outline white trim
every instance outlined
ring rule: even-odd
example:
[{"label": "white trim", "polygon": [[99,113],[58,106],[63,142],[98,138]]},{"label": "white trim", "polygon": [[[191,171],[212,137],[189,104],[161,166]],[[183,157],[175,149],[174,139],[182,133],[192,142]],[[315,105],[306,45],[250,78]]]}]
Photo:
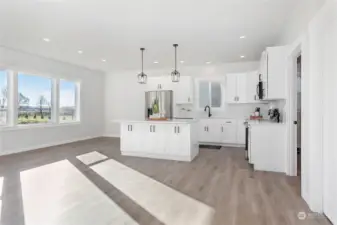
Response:
[{"label": "white trim", "polygon": [[140,157],[158,159],[171,160],[182,161],[191,162],[196,156],[192,155],[190,156],[186,155],[186,156],[173,155],[155,154],[151,153],[133,152],[127,152],[121,151],[121,154],[124,156],[129,156]]},{"label": "white trim", "polygon": [[79,122],[67,122],[69,123],[64,123],[56,124],[52,123],[38,124],[28,124],[12,126],[6,126],[0,127],[0,132],[3,132],[17,130],[35,129],[44,128],[53,128],[66,126],[70,126],[81,125],[81,123]]},{"label": "white trim", "polygon": [[1,152],[0,151],[0,156],[9,155],[23,152],[36,150],[44,148],[56,146],[60,145],[67,144],[80,141],[92,139],[102,137],[99,135],[97,136],[88,136],[80,138],[76,138],[68,140],[56,142],[45,144],[32,146],[24,148],[13,150],[5,150]]},{"label": "white trim", "polygon": [[[297,121],[297,115],[295,115],[297,112],[296,82],[296,78],[297,68],[296,58],[301,54],[302,50],[302,42],[299,42],[291,49],[288,57],[287,80],[287,96],[288,94],[287,113],[288,117],[287,120],[288,124],[287,129],[287,141],[286,164],[286,174],[289,176],[297,176],[297,146],[296,131],[295,133],[296,127],[293,123],[293,121]],[[303,70],[302,73],[303,76]]]},{"label": "white trim", "polygon": [[108,137],[119,138],[122,136],[119,134],[104,134],[103,137]]}]

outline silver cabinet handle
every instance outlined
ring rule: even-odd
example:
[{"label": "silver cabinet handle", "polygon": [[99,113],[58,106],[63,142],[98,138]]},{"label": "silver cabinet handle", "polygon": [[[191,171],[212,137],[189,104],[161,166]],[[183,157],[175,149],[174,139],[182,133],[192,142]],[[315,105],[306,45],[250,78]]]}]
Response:
[{"label": "silver cabinet handle", "polygon": [[221,130],[223,133],[224,131],[224,129],[222,125]]},{"label": "silver cabinet handle", "polygon": [[188,102],[190,102],[190,97],[188,97]]},{"label": "silver cabinet handle", "polygon": [[152,125],[150,125],[150,132],[152,132]]},{"label": "silver cabinet handle", "polygon": [[174,129],[174,133],[178,132],[177,131],[177,127],[175,125]]},{"label": "silver cabinet handle", "polygon": [[180,133],[180,127],[179,126],[177,127],[178,133]]},{"label": "silver cabinet handle", "polygon": [[240,99],[238,95],[237,97],[237,101],[241,100]]},{"label": "silver cabinet handle", "polygon": [[154,124],[153,126],[153,132],[155,132],[155,130],[156,126]]},{"label": "silver cabinet handle", "polygon": [[133,131],[133,127],[134,126],[130,125],[131,131]]},{"label": "silver cabinet handle", "polygon": [[128,131],[130,131],[130,125],[128,125]]},{"label": "silver cabinet handle", "polygon": [[228,124],[229,124],[233,123],[230,121],[225,122]]}]

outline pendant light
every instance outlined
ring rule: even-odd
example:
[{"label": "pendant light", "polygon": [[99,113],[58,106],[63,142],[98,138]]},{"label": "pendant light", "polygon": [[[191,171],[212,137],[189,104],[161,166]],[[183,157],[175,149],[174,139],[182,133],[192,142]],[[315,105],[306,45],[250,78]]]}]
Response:
[{"label": "pendant light", "polygon": [[142,84],[146,84],[147,82],[147,76],[143,71],[143,56],[145,48],[140,48],[141,52],[142,62],[142,72],[139,74],[138,74],[137,78],[138,76],[138,83]]},{"label": "pendant light", "polygon": [[180,74],[177,70],[177,50],[178,44],[175,44],[173,45],[175,49],[175,68],[173,72],[172,71],[171,76],[172,82],[179,82],[180,80]]}]

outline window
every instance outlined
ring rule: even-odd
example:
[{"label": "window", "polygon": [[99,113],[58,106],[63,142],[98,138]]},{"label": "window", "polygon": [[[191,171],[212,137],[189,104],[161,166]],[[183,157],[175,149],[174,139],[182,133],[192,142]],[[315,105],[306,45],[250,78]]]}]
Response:
[{"label": "window", "polygon": [[7,107],[8,101],[8,95],[7,76],[7,71],[1,70],[0,71],[0,126],[2,125],[6,125],[7,123],[7,111],[8,105]]},{"label": "window", "polygon": [[221,82],[209,81],[199,81],[199,108],[203,108],[208,105],[212,107],[213,108],[221,108],[222,106],[222,86]]},{"label": "window", "polygon": [[59,121],[62,123],[70,122],[79,121],[78,109],[77,102],[76,97],[77,99],[77,85],[76,83],[64,80],[60,80],[60,97],[59,101],[60,105],[59,114]]},{"label": "window", "polygon": [[49,78],[23,74],[18,73],[18,124],[32,124],[47,123],[51,121],[52,109],[51,97],[52,95],[52,80]]}]

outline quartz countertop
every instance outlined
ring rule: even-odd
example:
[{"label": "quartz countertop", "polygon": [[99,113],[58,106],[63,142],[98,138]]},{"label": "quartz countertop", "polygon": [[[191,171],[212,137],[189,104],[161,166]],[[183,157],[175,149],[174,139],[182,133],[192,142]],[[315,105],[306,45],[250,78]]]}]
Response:
[{"label": "quartz countertop", "polygon": [[279,123],[268,120],[247,120],[248,124],[252,126],[261,126],[259,125],[268,126],[278,126],[285,125],[285,123],[281,122]]},{"label": "quartz countertop", "polygon": [[114,121],[112,122],[129,123],[141,123],[158,124],[174,124],[178,123],[183,124],[188,124],[195,123],[199,121],[198,119],[172,119],[168,120],[124,120]]}]

